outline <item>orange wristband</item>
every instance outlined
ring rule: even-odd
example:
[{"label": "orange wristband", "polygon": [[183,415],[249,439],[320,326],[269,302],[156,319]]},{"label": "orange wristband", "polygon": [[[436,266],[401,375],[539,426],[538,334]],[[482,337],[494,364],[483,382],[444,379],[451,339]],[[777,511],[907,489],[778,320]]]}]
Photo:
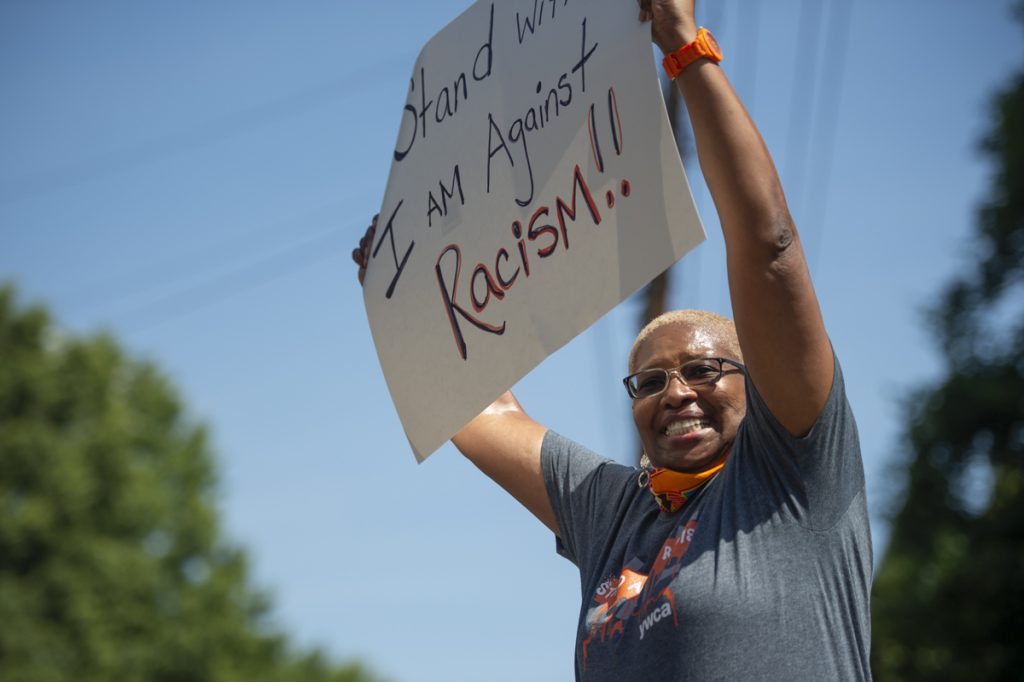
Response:
[{"label": "orange wristband", "polygon": [[723,56],[717,42],[711,33],[705,27],[700,27],[695,40],[666,55],[663,60],[663,66],[670,79],[674,80],[688,65],[701,58],[707,58],[717,63],[721,61]]}]

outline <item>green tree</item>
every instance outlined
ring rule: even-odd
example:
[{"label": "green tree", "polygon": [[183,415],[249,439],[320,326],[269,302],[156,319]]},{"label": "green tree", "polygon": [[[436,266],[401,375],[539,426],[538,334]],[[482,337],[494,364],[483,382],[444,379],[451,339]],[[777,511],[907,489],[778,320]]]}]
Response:
[{"label": "green tree", "polygon": [[[947,369],[943,379],[917,392],[908,402],[906,444],[909,455],[901,507],[893,517],[890,545],[876,577],[873,596],[873,666],[878,680],[1019,680],[1024,674],[1024,490],[1024,242],[1024,73],[1018,73],[994,101],[992,130],[982,146],[996,168],[990,193],[978,214],[976,229],[976,263],[948,286],[932,313],[931,324],[945,356]],[[1017,16],[1024,21],[1024,1],[1017,6]]]},{"label": "green tree", "polygon": [[176,392],[153,366],[128,359],[109,336],[79,340],[62,337],[41,308],[18,309],[12,287],[0,287],[0,678],[6,682],[255,682],[366,682],[372,678],[357,665],[340,668],[329,663],[317,652],[297,653],[267,622],[267,600],[249,585],[244,554],[223,540],[214,503],[215,474],[205,428],[188,421]]}]

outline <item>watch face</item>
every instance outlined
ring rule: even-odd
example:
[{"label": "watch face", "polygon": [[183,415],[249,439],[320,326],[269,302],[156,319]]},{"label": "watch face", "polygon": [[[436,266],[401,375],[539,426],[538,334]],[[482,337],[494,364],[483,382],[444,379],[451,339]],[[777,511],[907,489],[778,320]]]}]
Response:
[{"label": "watch face", "polygon": [[708,47],[715,60],[721,61],[722,57],[722,52],[716,40],[710,31],[704,29],[702,33]]}]

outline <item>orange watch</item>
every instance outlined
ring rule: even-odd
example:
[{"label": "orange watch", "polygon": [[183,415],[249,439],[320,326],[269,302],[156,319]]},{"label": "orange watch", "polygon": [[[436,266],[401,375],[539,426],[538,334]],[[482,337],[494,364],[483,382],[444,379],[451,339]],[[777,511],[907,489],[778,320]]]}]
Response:
[{"label": "orange watch", "polygon": [[696,37],[693,41],[684,45],[674,52],[667,54],[663,60],[663,66],[670,79],[674,80],[690,63],[702,58],[707,58],[715,62],[720,62],[723,56],[719,46],[712,34],[705,27],[700,27]]}]

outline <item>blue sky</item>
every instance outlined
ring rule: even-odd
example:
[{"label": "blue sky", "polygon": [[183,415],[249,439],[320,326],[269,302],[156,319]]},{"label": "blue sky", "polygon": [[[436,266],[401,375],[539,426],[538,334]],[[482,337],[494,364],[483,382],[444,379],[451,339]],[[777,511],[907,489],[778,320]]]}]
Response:
[{"label": "blue sky", "polygon": [[[542,526],[447,446],[419,467],[408,449],[377,364],[349,254],[382,198],[411,67],[419,48],[468,4],[437,0],[430,3],[260,3],[8,2],[0,5],[0,279],[16,281],[24,300],[47,303],[69,333],[110,330],[136,355],[157,362],[179,387],[195,419],[209,423],[221,470],[221,502],[227,534],[250,551],[256,581],[274,595],[278,622],[304,643],[321,645],[339,658],[355,656],[398,681],[570,679],[579,589],[574,567],[554,554],[554,540]],[[882,511],[900,459],[901,400],[940,368],[920,313],[949,277],[970,261],[968,234],[991,171],[976,147],[987,126],[990,95],[1022,63],[1024,40],[1006,2],[781,0],[762,4],[727,0],[699,4],[699,18],[720,38],[727,70],[754,114],[781,171],[860,426],[878,554],[887,537]],[[600,452],[628,462],[635,449],[626,398],[618,382],[640,310],[628,300],[521,381],[516,393],[533,417]],[[673,305],[729,312],[721,237],[703,184],[690,175],[710,239],[673,268]],[[837,30],[829,26],[835,12],[849,12]]]}]

